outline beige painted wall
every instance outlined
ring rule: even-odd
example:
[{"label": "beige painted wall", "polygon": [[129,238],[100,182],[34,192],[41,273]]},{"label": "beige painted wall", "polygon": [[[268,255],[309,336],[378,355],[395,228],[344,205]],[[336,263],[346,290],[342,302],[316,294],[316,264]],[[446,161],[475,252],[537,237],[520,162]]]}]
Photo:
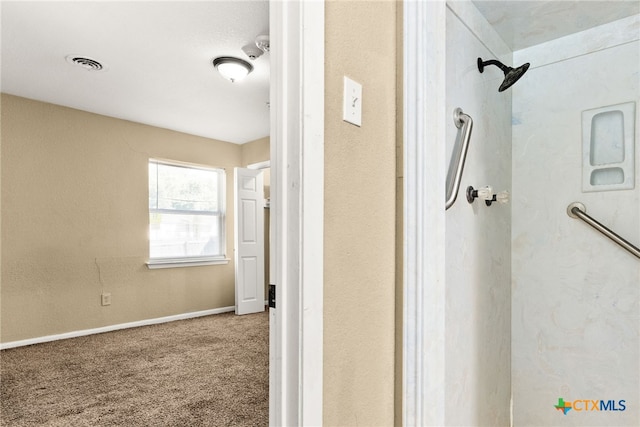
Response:
[{"label": "beige painted wall", "polygon": [[[242,166],[246,167],[252,164],[265,162],[270,160],[270,137],[266,137],[240,145],[241,149]],[[270,198],[270,168],[263,169],[263,178],[264,182],[265,198]]]},{"label": "beige painted wall", "polygon": [[[237,145],[184,134],[2,94],[2,238],[1,341],[6,342],[145,319],[234,305],[234,268],[232,260],[228,265],[150,270],[145,265],[148,255],[148,158],[153,157],[217,166],[227,169],[227,218],[233,218],[233,167],[241,164],[241,148]],[[230,219],[227,223],[227,256],[233,256],[233,225]],[[99,304],[102,291],[112,293],[112,305],[103,307]]]},{"label": "beige painted wall", "polygon": [[251,164],[258,163],[270,160],[270,137],[266,137],[240,145],[241,149],[242,165],[246,167]]},{"label": "beige painted wall", "polygon": [[[328,426],[349,425],[384,426],[394,425],[394,353],[396,170],[396,4],[392,1],[331,1],[326,3],[325,54],[325,147],[324,338],[324,424]],[[363,110],[362,127],[357,127],[342,121],[342,95],[344,74],[363,84]]]}]

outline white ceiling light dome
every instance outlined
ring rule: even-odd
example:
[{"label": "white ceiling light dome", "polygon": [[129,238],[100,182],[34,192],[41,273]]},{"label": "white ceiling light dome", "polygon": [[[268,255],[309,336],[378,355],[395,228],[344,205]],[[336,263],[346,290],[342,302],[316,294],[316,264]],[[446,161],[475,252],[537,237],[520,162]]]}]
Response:
[{"label": "white ceiling light dome", "polygon": [[239,81],[246,77],[253,69],[253,66],[248,62],[238,58],[232,57],[218,57],[213,60],[213,65],[223,77],[233,82]]}]

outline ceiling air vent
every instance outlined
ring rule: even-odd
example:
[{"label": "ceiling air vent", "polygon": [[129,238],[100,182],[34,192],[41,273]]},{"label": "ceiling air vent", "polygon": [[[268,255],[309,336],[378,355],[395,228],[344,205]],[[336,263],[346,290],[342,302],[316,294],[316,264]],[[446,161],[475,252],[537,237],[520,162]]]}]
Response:
[{"label": "ceiling air vent", "polygon": [[79,66],[89,71],[97,71],[106,70],[105,66],[98,61],[88,57],[79,56],[75,55],[70,55],[66,57],[67,62],[71,64]]}]

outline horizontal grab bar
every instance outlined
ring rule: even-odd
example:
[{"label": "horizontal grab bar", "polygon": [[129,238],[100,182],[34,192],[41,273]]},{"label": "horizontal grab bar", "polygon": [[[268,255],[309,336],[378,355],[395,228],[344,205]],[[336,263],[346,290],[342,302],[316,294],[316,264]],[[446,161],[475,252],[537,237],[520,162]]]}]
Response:
[{"label": "horizontal grab bar", "polygon": [[640,258],[640,249],[629,242],[587,214],[585,206],[581,203],[577,202],[572,202],[567,208],[567,214],[571,217],[580,219],[619,245],[638,258]]},{"label": "horizontal grab bar", "polygon": [[445,210],[448,210],[454,203],[457,197],[459,190],[470,138],[471,133],[473,126],[473,121],[471,117],[463,112],[459,107],[454,110],[454,122],[457,128],[462,130],[462,146],[459,152],[459,156],[456,165],[455,173],[453,181],[447,184],[446,195]]}]

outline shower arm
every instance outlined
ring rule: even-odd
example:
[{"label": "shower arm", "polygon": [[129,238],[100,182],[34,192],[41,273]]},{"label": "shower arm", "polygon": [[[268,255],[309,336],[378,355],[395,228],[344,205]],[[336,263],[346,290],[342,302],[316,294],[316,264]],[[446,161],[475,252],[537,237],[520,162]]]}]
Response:
[{"label": "shower arm", "polygon": [[479,57],[478,60],[478,67],[481,73],[483,70],[484,66],[489,65],[494,65],[500,68],[505,74],[508,73],[511,68],[507,66],[501,62],[496,60],[492,60],[482,61]]},{"label": "shower arm", "polygon": [[455,175],[452,184],[447,186],[446,193],[445,210],[448,210],[454,203],[457,197],[459,190],[469,144],[471,133],[473,126],[473,121],[471,117],[463,112],[459,107],[454,110],[454,122],[457,128],[461,130],[462,134],[462,146],[459,152],[459,156],[456,165]]}]

